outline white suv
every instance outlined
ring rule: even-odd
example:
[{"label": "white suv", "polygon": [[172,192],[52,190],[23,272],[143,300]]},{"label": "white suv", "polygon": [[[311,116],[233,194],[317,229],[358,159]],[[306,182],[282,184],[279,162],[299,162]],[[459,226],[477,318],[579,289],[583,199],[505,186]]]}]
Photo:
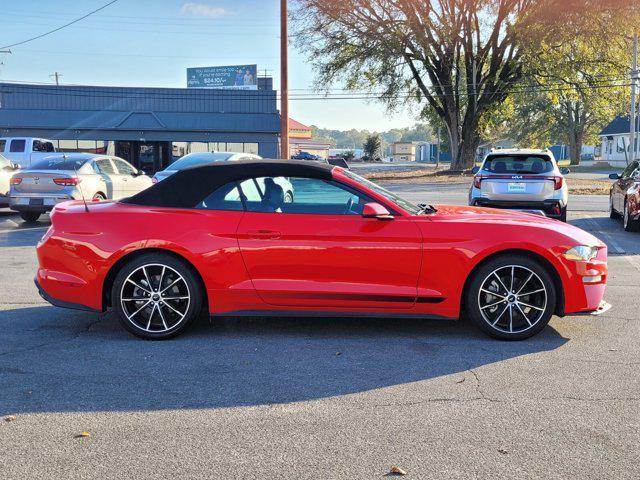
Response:
[{"label": "white suv", "polygon": [[548,150],[505,149],[491,152],[485,158],[481,167],[472,169],[475,175],[469,193],[469,205],[526,210],[541,210],[546,216],[565,221],[568,199],[568,189],[563,174],[569,173],[568,169],[559,169],[552,153]]}]

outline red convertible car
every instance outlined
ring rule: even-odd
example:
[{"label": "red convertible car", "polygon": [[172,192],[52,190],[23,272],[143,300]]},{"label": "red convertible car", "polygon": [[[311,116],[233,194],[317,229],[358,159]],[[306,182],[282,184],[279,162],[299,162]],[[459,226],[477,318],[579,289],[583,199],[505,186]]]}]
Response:
[{"label": "red convertible car", "polygon": [[[37,246],[39,269],[35,280],[41,295],[53,305],[97,311],[112,308],[127,331],[144,338],[163,339],[183,333],[205,308],[211,315],[307,315],[414,316],[455,320],[463,314],[489,335],[506,339],[524,339],[542,330],[552,316],[602,311],[607,269],[607,247],[597,238],[573,226],[532,214],[472,207],[414,205],[375,184],[341,168],[307,162],[259,160],[222,163],[184,170],[132,197],[118,202],[88,203],[74,201],[58,205],[51,215],[52,225]],[[292,198],[284,199],[282,176],[293,187]]]}]

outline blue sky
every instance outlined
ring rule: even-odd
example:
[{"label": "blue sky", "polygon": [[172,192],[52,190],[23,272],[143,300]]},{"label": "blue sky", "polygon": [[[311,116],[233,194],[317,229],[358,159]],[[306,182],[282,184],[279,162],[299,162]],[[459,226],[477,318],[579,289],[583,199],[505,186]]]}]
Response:
[{"label": "blue sky", "polygon": [[[120,0],[109,7],[79,23],[46,37],[12,49],[13,55],[0,55],[0,80],[51,82],[49,75],[56,71],[63,75],[61,82],[72,84],[175,87],[186,87],[186,68],[193,66],[248,64],[256,63],[261,71],[267,69],[274,78],[275,85],[279,85],[279,0]],[[17,42],[55,28],[104,4],[108,0],[1,0],[3,24],[0,34],[0,46]],[[290,103],[291,116],[306,124],[315,124],[326,128],[383,130],[411,125],[415,118],[409,113],[388,114],[381,105],[357,100],[297,100]],[[290,90],[299,92],[310,89],[313,83],[313,72],[304,54],[290,48]]]}]

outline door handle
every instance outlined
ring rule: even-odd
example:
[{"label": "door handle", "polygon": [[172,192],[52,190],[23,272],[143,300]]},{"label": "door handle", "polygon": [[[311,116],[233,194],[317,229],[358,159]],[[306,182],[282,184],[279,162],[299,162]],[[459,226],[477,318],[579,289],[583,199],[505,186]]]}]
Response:
[{"label": "door handle", "polygon": [[255,239],[276,239],[281,237],[281,233],[276,231],[270,230],[255,230],[247,232],[247,237]]}]

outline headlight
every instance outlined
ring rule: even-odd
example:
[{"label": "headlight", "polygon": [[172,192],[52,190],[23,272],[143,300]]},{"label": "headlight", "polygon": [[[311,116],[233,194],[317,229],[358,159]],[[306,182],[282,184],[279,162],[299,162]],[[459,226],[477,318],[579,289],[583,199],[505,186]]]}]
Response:
[{"label": "headlight", "polygon": [[571,248],[564,253],[564,257],[569,260],[576,261],[587,261],[591,260],[597,256],[598,248],[590,246],[580,245]]}]

